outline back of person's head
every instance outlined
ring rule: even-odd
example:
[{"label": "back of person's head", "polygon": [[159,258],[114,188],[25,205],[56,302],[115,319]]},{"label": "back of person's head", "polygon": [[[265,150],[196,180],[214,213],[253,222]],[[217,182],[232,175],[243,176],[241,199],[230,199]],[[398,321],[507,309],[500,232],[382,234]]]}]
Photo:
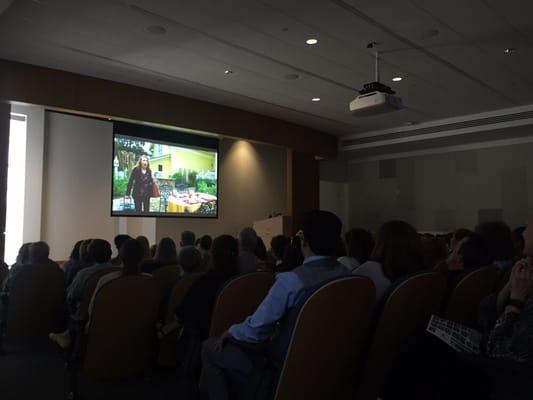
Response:
[{"label": "back of person's head", "polygon": [[115,236],[114,241],[115,246],[117,250],[120,250],[122,244],[131,239],[132,239],[129,235],[125,234],[119,234]]},{"label": "back of person's head", "polygon": [[140,264],[144,257],[144,249],[142,245],[138,240],[130,238],[126,241],[122,243],[119,251],[119,255],[122,262],[123,267],[122,271],[123,275],[132,275],[140,273]]},{"label": "back of person's head", "polygon": [[202,257],[200,251],[194,246],[185,246],[180,249],[179,256],[179,262],[183,269],[184,273],[190,273],[199,272],[202,266]]},{"label": "back of person's head", "polygon": [[446,259],[448,255],[448,250],[445,238],[435,238],[430,240],[422,241],[424,265],[425,269],[432,269],[438,264]]},{"label": "back of person's head", "polygon": [[81,241],[76,242],[72,250],[69,259],[75,261],[79,261],[80,259],[80,248],[83,242],[83,240],[79,240]]},{"label": "back of person's head", "polygon": [[254,229],[250,227],[246,227],[240,231],[238,244],[240,249],[245,251],[254,252],[257,246],[258,240],[257,234]]},{"label": "back of person's head", "polygon": [[177,252],[175,242],[170,237],[166,237],[161,239],[158,245],[154,258],[156,261],[167,264],[173,264],[177,263]]},{"label": "back of person's head", "polygon": [[415,229],[409,224],[403,221],[390,221],[385,223],[380,227],[376,236],[376,243],[371,259],[382,264],[383,272],[388,279],[392,281],[423,268],[423,261],[421,241],[419,236]]},{"label": "back of person's head", "polygon": [[222,235],[215,238],[211,249],[213,265],[213,270],[226,276],[230,277],[238,273],[238,241],[233,237],[229,235]]},{"label": "back of person's head", "polygon": [[348,232],[346,236],[346,240],[348,252],[348,256],[354,258],[361,264],[369,260],[371,255],[374,248],[375,242],[373,237],[371,233],[363,229],[358,228],[354,228]]},{"label": "back of person's head", "polygon": [[210,235],[203,235],[199,240],[199,241],[198,245],[201,250],[205,251],[209,251],[211,248],[213,240],[212,239]]},{"label": "back of person's head", "polygon": [[42,241],[40,241],[31,244],[29,248],[29,259],[30,263],[35,264],[45,264],[48,260],[50,250],[48,244]]},{"label": "back of person's head", "polygon": [[141,235],[142,236],[138,236],[136,239],[141,245],[143,249],[143,259],[150,259],[150,245],[149,241],[146,237]]},{"label": "back of person's head", "polygon": [[30,255],[29,251],[31,244],[32,243],[24,243],[20,248],[18,254],[16,258],[16,263],[20,265],[28,264],[30,261]]},{"label": "back of person's head", "polygon": [[301,240],[296,236],[291,240],[289,245],[286,247],[285,252],[283,258],[283,271],[277,271],[280,272],[289,271],[303,264],[304,258],[301,248]]},{"label": "back of person's head", "polygon": [[347,256],[347,252],[346,243],[340,236],[337,243],[335,254],[335,257],[338,258]]},{"label": "back of person's head", "polygon": [[266,260],[267,255],[267,251],[266,247],[262,238],[258,236],[257,239],[257,243],[255,248],[254,253],[258,258],[262,260]]},{"label": "back of person's head", "polygon": [[85,239],[87,240],[83,240],[82,244],[81,244],[79,252],[80,252],[79,260],[84,264],[89,264],[93,262],[94,262],[88,252],[88,248],[90,244],[92,241],[92,239]]},{"label": "back of person's head", "polygon": [[271,251],[273,256],[276,260],[283,260],[285,253],[286,248],[290,245],[290,239],[287,237],[283,235],[277,235],[272,238],[270,243],[271,247]]},{"label": "back of person's head", "polygon": [[479,224],[474,231],[483,237],[487,244],[492,261],[510,260],[513,256],[513,246],[512,233],[509,227],[505,223],[498,221],[494,222],[487,222]]},{"label": "back of person's head", "polygon": [[342,224],[339,218],[332,212],[320,210],[315,210],[306,213],[303,217],[302,222],[303,241],[302,246],[311,250],[314,255],[329,256],[335,256],[341,232]]},{"label": "back of person's head", "polygon": [[180,246],[194,246],[196,238],[194,232],[187,230],[186,230],[181,233]]},{"label": "back of person's head", "polygon": [[105,263],[109,262],[111,258],[112,252],[110,244],[106,240],[100,239],[92,239],[88,247],[88,255],[91,262],[98,263]]},{"label": "back of person's head", "polygon": [[461,257],[462,264],[464,269],[483,267],[490,265],[492,261],[490,256],[490,252],[488,248],[488,244],[484,237],[476,233],[472,233],[461,241],[459,245],[458,253]]},{"label": "back of person's head", "polygon": [[523,234],[526,229],[526,226],[522,226],[513,230],[512,234],[513,238],[513,253],[515,258],[522,258],[524,255],[524,251],[525,243],[524,239]]}]

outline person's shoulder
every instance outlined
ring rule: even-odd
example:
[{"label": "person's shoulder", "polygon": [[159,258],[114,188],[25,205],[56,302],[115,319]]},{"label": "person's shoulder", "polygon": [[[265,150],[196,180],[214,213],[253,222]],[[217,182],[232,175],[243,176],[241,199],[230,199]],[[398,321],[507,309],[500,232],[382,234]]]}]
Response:
[{"label": "person's shoulder", "polygon": [[375,261],[366,261],[366,262],[362,264],[354,270],[354,274],[362,274],[374,272],[374,273],[381,269],[381,265],[379,262]]}]

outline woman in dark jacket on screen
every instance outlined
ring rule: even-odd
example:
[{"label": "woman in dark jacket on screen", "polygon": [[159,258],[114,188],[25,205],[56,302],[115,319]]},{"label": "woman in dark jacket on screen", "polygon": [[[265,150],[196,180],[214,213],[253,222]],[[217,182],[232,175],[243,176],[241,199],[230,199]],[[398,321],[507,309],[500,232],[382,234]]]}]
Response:
[{"label": "woman in dark jacket on screen", "polygon": [[133,197],[135,205],[135,212],[139,213],[142,212],[148,213],[150,210],[150,198],[152,194],[153,183],[153,179],[148,158],[146,155],[142,155],[139,160],[136,167],[135,166],[131,172],[126,191],[126,195]]}]

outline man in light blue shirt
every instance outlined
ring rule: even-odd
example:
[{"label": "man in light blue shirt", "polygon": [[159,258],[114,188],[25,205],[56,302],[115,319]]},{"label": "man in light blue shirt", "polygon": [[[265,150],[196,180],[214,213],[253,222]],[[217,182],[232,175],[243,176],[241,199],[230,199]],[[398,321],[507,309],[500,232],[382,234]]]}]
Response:
[{"label": "man in light blue shirt", "polygon": [[337,216],[329,212],[317,210],[307,213],[302,222],[301,240],[304,259],[303,265],[289,272],[281,273],[276,276],[276,281],[265,298],[254,313],[242,322],[233,326],[219,338],[212,338],[206,341],[203,346],[202,356],[205,380],[204,385],[208,392],[210,400],[217,399],[223,400],[228,399],[227,371],[237,375],[245,381],[251,376],[253,369],[251,360],[243,349],[231,342],[227,343],[230,338],[236,341],[255,344],[268,344],[275,333],[278,322],[284,319],[306,294],[307,290],[335,278],[349,275],[349,271],[341,264],[334,257],[342,226]]}]

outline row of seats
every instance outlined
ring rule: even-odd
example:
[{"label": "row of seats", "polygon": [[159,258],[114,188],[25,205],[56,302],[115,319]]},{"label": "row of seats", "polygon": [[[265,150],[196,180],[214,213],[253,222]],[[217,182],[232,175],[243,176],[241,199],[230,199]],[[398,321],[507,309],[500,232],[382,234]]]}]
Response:
[{"label": "row of seats", "polygon": [[[375,399],[384,382],[395,357],[405,340],[424,328],[431,314],[441,313],[447,318],[461,323],[474,324],[473,316],[481,299],[490,293],[495,284],[497,274],[494,268],[488,267],[465,273],[446,299],[446,283],[443,275],[437,272],[424,272],[405,278],[393,285],[383,304],[375,305],[375,290],[371,281],[362,277],[347,277],[327,283],[311,294],[295,315],[286,357],[277,380],[275,399],[304,398],[348,398],[356,390],[359,399]],[[179,266],[172,266],[153,276],[133,276],[112,281],[102,287],[97,294],[88,331],[87,349],[83,364],[83,372],[94,378],[114,378],[140,374],[155,363],[155,325],[158,319],[163,286],[181,274]],[[20,281],[25,285],[14,284],[11,294],[7,336],[27,336],[44,335],[51,330],[51,324],[63,300],[64,287],[62,271],[40,268],[31,269]],[[218,337],[233,324],[240,322],[247,316],[254,312],[274,282],[273,273],[257,272],[236,277],[226,284],[220,292],[215,305],[210,332],[210,337]],[[193,274],[179,280],[170,293],[163,322],[171,321],[178,305],[200,274]],[[161,365],[173,365],[178,332],[173,332],[160,342],[157,362]],[[110,270],[93,275],[86,287],[83,300],[87,306],[99,278]]]}]

